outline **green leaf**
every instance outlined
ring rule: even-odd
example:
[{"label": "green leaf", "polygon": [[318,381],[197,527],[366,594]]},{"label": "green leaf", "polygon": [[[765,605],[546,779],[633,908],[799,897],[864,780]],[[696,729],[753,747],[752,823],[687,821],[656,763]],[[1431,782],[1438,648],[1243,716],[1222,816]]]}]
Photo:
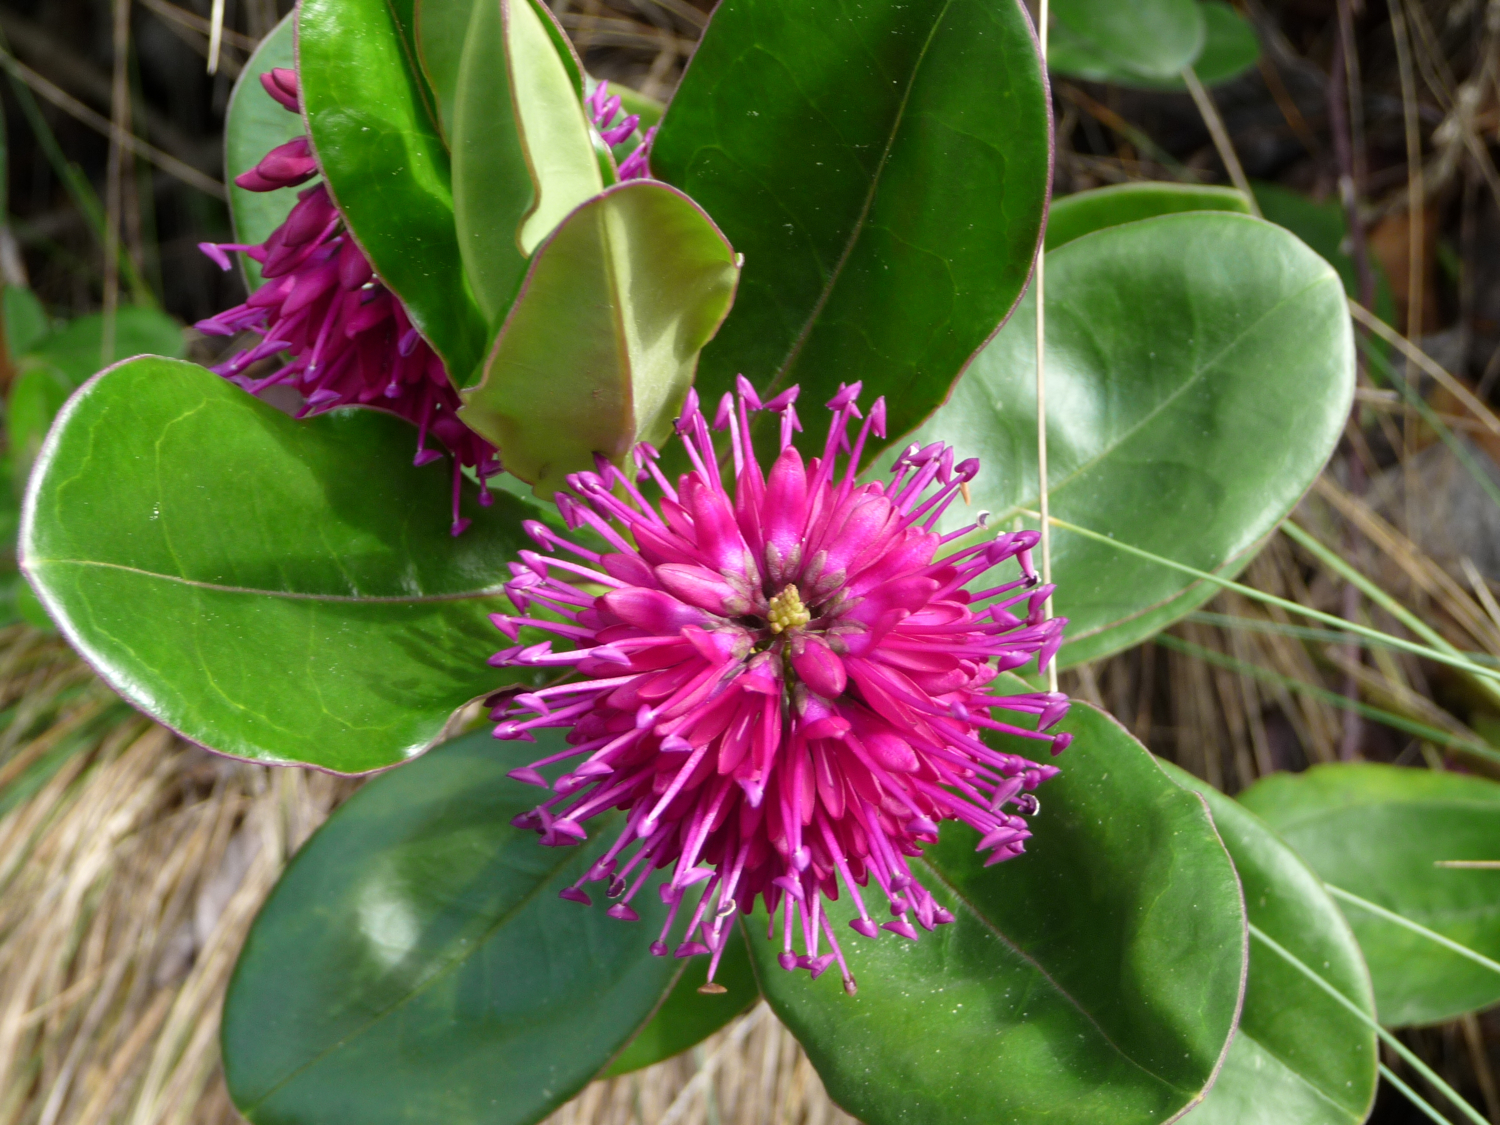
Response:
[{"label": "green leaf", "polygon": [[552,17],[532,0],[502,0],[509,65],[515,92],[514,99],[521,142],[534,179],[537,198],[518,232],[520,246],[529,255],[578,206],[605,187],[590,135],[591,125],[582,104],[581,74],[558,53],[550,24]]},{"label": "green leaf", "polygon": [[683,965],[647,951],[666,915],[653,886],[634,898],[642,920],[632,924],[608,918],[602,901],[589,908],[557,898],[603,851],[622,821],[621,815],[577,848],[541,848],[534,833],[510,827],[510,818],[535,806],[538,790],[507,779],[506,771],[563,746],[560,733],[541,732],[538,745],[496,743],[483,731],[442,746],[420,760],[371,782],[340,808],[295,857],[247,937],[226,998],[222,1031],[226,1076],[233,1101],[255,1125],[434,1125],[439,1122],[517,1125],[538,1121],[599,1073],[653,1011]]},{"label": "green leaf", "polygon": [[[1186,1119],[1192,1125],[1352,1125],[1363,1122],[1372,1107],[1377,1085],[1378,1050],[1374,1032],[1269,948],[1251,942],[1248,983],[1238,1029],[1223,1070],[1204,1103]],[[1168,762],[1159,763],[1172,780],[1204,797],[1242,883],[1248,919],[1316,971],[1372,1017],[1375,1011],[1370,979],[1351,929],[1315,874],[1262,821],[1233,800]]]},{"label": "green leaf", "polygon": [[[1500,860],[1500,785],[1484,779],[1443,772],[1362,763],[1321,765],[1299,774],[1273,773],[1239,795],[1245,806],[1263,818],[1328,884],[1364,898],[1491,958],[1500,957],[1500,872],[1437,867],[1442,860]],[[1370,967],[1380,1021],[1390,1026],[1442,1022],[1500,1001],[1500,975],[1351,903],[1343,907]]]},{"label": "green leaf", "polygon": [[[1194,64],[1195,74],[1206,85],[1214,85],[1232,81],[1255,67],[1260,55],[1259,41],[1252,25],[1224,0],[1205,0],[1199,4],[1204,18],[1206,33],[1204,48]],[[1185,88],[1185,83],[1174,83],[1174,88]]]},{"label": "green leaf", "polygon": [[485,614],[504,608],[505,564],[526,542],[519,526],[528,506],[502,493],[487,510],[464,500],[473,525],[456,541],[449,536],[449,466],[410,467],[415,430],[391,416],[357,408],[299,422],[195,365],[146,356],[105,371],[71,399],[44,446],[29,487],[20,536],[22,565],[69,642],[128,700],[193,741],[226,754],[269,762],[299,762],[350,774],[388,766],[419,753],[437,741],[455,708],[505,682],[484,660],[499,644]]},{"label": "green leaf", "polygon": [[[1224,0],[1200,0],[1198,5],[1205,32],[1202,49],[1192,64],[1196,75],[1206,86],[1232,81],[1256,65],[1259,57],[1259,44],[1253,27]],[[1141,73],[1119,58],[1099,50],[1088,40],[1059,24],[1049,42],[1049,66],[1053,71],[1085,79],[1150,90],[1185,91],[1187,87],[1177,70],[1165,77]],[[1121,7],[1122,13],[1132,10]]]},{"label": "green leaf", "polygon": [[576,73],[556,48],[547,25],[552,16],[539,14],[530,0],[502,0],[477,4],[468,31],[455,94],[453,154],[455,218],[463,260],[482,313],[492,325],[512,305],[533,251],[567,215],[605,187]]},{"label": "green leaf", "polygon": [[573,212],[536,252],[522,290],[498,334],[480,384],[469,391],[459,417],[497,447],[508,471],[533,484],[539,496],[550,495],[570,472],[593,469],[596,452],[618,463],[639,439],[662,444],[691,384],[699,349],[713,336],[731,303],[738,274],[734,251],[694,201],[662,183],[640,179],[610,188]]},{"label": "green leaf", "polygon": [[57,368],[49,364],[34,362],[21,371],[10,387],[6,404],[5,427],[12,472],[23,481],[29,472],[54,418],[74,389],[74,384]]},{"label": "green leaf", "polygon": [[[1047,255],[1046,364],[1051,515],[1201,570],[1233,573],[1287,514],[1318,474],[1338,440],[1353,397],[1353,339],[1341,285],[1328,263],[1280,228],[1244,215],[1200,212],[1159,217],[1089,234]],[[955,531],[983,508],[1002,527],[1037,505],[1034,297],[1028,296],[1021,310],[966,374],[947,405],[909,440],[945,440],[982,463],[970,507],[951,510],[941,528]],[[1078,664],[1138,642],[1214,594],[1216,586],[1054,527],[1052,549],[1056,612],[1070,620],[1061,661]]]},{"label": "green leaf", "polygon": [[[1197,60],[1205,45],[1206,31],[1203,9],[1195,0],[1134,0],[1126,5],[1114,0],[1056,0],[1051,8],[1056,21],[1049,40],[1049,65],[1056,66],[1060,60],[1053,47],[1073,47],[1115,71],[1140,78],[1171,79]],[[1087,72],[1079,76],[1092,79],[1096,76]]]},{"label": "green leaf", "polygon": [[414,68],[414,52],[402,14],[383,0],[303,0],[298,9],[299,82],[304,112],[324,179],[347,223],[381,279],[403,303],[414,324],[442,358],[452,379],[462,385],[482,357],[486,332],[484,320],[465,281],[455,228],[449,157],[428,105],[424,81]]},{"label": "green leaf", "polygon": [[1249,201],[1237,189],[1211,186],[1148,182],[1119,184],[1055,198],[1050,205],[1045,246],[1050,251],[1093,231],[1168,214],[1191,211],[1223,211],[1244,214],[1251,214]]},{"label": "green leaf", "polygon": [[635,1071],[677,1055],[712,1035],[756,1002],[759,994],[746,943],[757,938],[742,933],[728,941],[714,980],[727,990],[720,994],[702,994],[698,990],[706,981],[709,958],[699,957],[689,960],[684,971],[658,1011],[605,1072],[605,1076],[615,1076]]},{"label": "green leaf", "polygon": [[181,324],[156,309],[138,306],[121,306],[116,313],[113,355],[102,356],[104,316],[100,314],[91,314],[76,318],[33,346],[27,356],[56,368],[72,387],[78,387],[103,366],[128,357],[150,354],[176,358],[186,354],[186,345]]},{"label": "green leaf", "polygon": [[[754,940],[751,949],[763,990],[776,1013],[803,1044],[834,1100],[868,1125],[979,1122],[1151,1125],[1172,1120],[1203,1097],[1227,1051],[1241,1000],[1247,952],[1245,915],[1234,870],[1201,800],[1171,782],[1141,745],[1104,713],[1077,702],[1061,727],[1077,735],[1057,777],[1043,786],[1027,854],[989,869],[975,852],[976,832],[950,822],[913,872],[957,919],[912,943],[888,934],[874,941],[850,935],[840,943],[858,982],[858,995],[846,997],[835,972],[814,983],[776,966],[777,944]],[[855,914],[846,895],[828,909],[838,935]]]},{"label": "green leaf", "polygon": [[[225,169],[235,241],[244,244],[262,244],[287,217],[297,201],[297,191],[251,192],[235,185],[235,178],[256,166],[271,149],[304,135],[302,115],[290,112],[266,93],[259,80],[261,75],[277,68],[294,69],[295,15],[288,15],[262,40],[245,65],[233,89],[225,119]],[[248,290],[254,291],[261,283],[260,265],[244,255],[238,255]]]},{"label": "green leaf", "polygon": [[[461,60],[466,47],[469,28],[476,5],[475,0],[417,0],[414,15],[419,65],[438,106],[438,120],[443,136],[451,143]],[[490,5],[498,14],[498,0]]]},{"label": "green leaf", "polygon": [[51,325],[44,308],[33,292],[24,286],[7,285],[0,289],[0,312],[4,319],[5,343],[12,360],[24,355],[41,342],[51,331]]},{"label": "green leaf", "polygon": [[[734,309],[718,338],[704,351],[697,386],[706,403],[715,404],[742,371],[764,392],[800,383],[805,403],[822,404],[842,382],[864,381],[867,395],[887,393],[893,433],[914,427],[946,398],[954,380],[1011,309],[1025,284],[1040,232],[1049,168],[1049,120],[1042,72],[1029,19],[1018,0],[868,0],[854,9],[840,0],[723,0],[716,10],[652,146],[652,171],[697,199],[745,256],[745,274]],[[826,412],[804,410],[808,445],[821,448]]]}]

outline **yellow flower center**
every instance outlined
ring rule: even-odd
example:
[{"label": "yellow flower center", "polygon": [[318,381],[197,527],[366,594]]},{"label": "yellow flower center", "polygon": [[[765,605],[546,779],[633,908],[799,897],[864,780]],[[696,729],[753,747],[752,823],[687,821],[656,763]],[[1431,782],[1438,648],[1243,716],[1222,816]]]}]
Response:
[{"label": "yellow flower center", "polygon": [[788,584],[781,592],[770,599],[768,614],[769,628],[773,634],[779,634],[785,630],[805,625],[811,620],[811,614],[802,603],[798,589],[795,585]]}]

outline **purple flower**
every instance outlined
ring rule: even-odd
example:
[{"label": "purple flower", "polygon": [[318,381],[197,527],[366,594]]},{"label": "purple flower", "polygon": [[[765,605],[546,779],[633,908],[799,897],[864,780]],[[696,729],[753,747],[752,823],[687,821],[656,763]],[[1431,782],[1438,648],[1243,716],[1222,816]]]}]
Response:
[{"label": "purple flower", "polygon": [[[414,328],[400,300],[375,277],[370,262],[351,237],[324,184],[304,189],[288,217],[262,245],[203,244],[201,248],[224,270],[231,266],[226,251],[239,250],[259,264],[265,283],[242,304],[196,324],[206,334],[232,336],[247,330],[262,336],[261,342],[212,369],[256,395],[282,384],[300,391],[305,401],[299,417],[353,404],[378,408],[408,420],[418,427],[417,466],[437,460],[442,454],[426,447],[431,434],[453,454],[452,534],[460,534],[470,522],[458,516],[463,467],[473,468],[481,483],[481,503],[490,503],[486,480],[502,470],[495,449],[456,418],[461,401],[438,356]],[[305,135],[273,149],[255,168],[236,178],[236,185],[251,191],[270,191],[299,186],[318,174],[316,163]],[[278,68],[260,77],[266,92],[291,112],[298,111],[296,75]],[[268,375],[254,380],[244,373],[256,361],[285,354],[290,360]]]},{"label": "purple flower", "polygon": [[[603,140],[612,147],[624,142],[636,131],[640,122],[639,116],[632,114],[615,123],[623,103],[618,96],[609,96],[607,83],[601,81],[585,102],[591,117]],[[620,164],[617,170],[620,181],[650,177],[648,160],[650,146],[657,132],[657,126],[652,126],[644,135],[641,142]]]},{"label": "purple flower", "polygon": [[[782,937],[781,966],[820,974],[837,960],[849,993],[856,989],[823,903],[847,891],[858,913],[850,927],[870,939],[886,930],[909,939],[953,918],[915,878],[907,861],[936,839],[941,820],[958,819],[978,830],[987,866],[1021,854],[1037,802],[1030,792],[1057,770],[986,746],[983,731],[1006,732],[1062,752],[1071,735],[1045,733],[1067,712],[1068,698],[1051,692],[1006,694],[993,684],[1001,672],[1053,659],[1066,621],[1041,616],[1050,587],[1040,585],[1029,556],[1038,534],[1011,531],[944,555],[941,549],[984,529],[987,517],[943,537],[933,529],[979,468],[940,443],[904,451],[885,478],[861,484],[855,473],[870,436],[885,437],[885,400],[877,400],[849,444],[860,384],[840,389],[825,453],[806,463],[793,445],[796,387],[763,404],[743,377],[736,396],[724,395],[712,428],[727,431],[734,472],[732,492],[694,393],[677,425],[693,468],[673,486],[656,465],[656,450],[639,445],[635,479],[601,460],[597,473],[574,473],[556,500],[568,528],[590,530],[609,545],[601,554],[533,522],[527,528],[544,553],[522,552],[506,592],[521,615],[491,618],[514,641],[521,626],[547,631],[570,646],[556,653],[551,640],[502,650],[490,664],[571,671],[577,677],[508,698],[492,711],[497,739],[532,739],[535,728],[567,728],[569,747],[510,774],[554,794],[515,822],[555,847],[581,842],[589,819],[614,808],[626,811],[626,826],[607,851],[562,898],[588,903],[584,883],[604,881],[613,918],[636,920],[631,902],[655,869],[673,868],[660,893],[671,910],[652,951],[665,956],[670,925],[686,910],[687,936],[674,955],[712,954],[710,982],[728,936],[727,921],[762,897]],[[754,459],[749,417],[762,409],[780,415],[781,452],[766,475]],[[1008,559],[1019,564],[1019,576],[971,592],[968,586]],[[873,880],[891,920],[878,923],[861,891]],[[569,763],[550,786],[541,769]],[[653,482],[663,497],[653,505],[640,490]]]}]

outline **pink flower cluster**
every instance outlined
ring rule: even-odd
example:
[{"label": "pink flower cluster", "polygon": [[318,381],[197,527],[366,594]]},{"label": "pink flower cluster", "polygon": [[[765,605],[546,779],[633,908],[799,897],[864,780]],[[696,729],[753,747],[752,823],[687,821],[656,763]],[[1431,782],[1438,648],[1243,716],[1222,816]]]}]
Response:
[{"label": "pink flower cluster", "polygon": [[[730,932],[726,924],[761,897],[782,933],[781,966],[820,974],[837,960],[848,992],[856,989],[824,904],[846,891],[853,901],[853,930],[872,940],[885,931],[911,939],[953,918],[918,881],[910,864],[950,818],[972,826],[990,865],[1022,854],[1036,787],[1057,769],[986,745],[984,732],[1003,732],[1061,752],[1072,736],[1047,733],[1069,708],[1064,694],[1008,691],[996,678],[1031,662],[1044,669],[1061,644],[1064,620],[1042,616],[1051,587],[1040,585],[1030,559],[1036,532],[1008,532],[944,554],[985,527],[986,515],[945,536],[934,529],[979,469],[940,443],[905,450],[884,478],[861,484],[856,474],[870,436],[884,437],[885,401],[860,414],[857,384],[840,390],[824,455],[805,462],[794,445],[796,388],[763,403],[743,378],[735,396],[724,395],[711,428],[727,432],[735,477],[729,482],[694,394],[677,426],[693,468],[673,485],[659,469],[654,448],[637,447],[638,475],[601,462],[596,473],[576,473],[556,499],[566,526],[599,536],[609,548],[595,552],[533,522],[527,528],[546,553],[523,552],[506,591],[521,616],[494,615],[494,623],[515,642],[522,627],[547,631],[569,645],[519,644],[496,654],[490,663],[576,674],[542,689],[507,696],[492,713],[497,739],[532,739],[537,728],[565,728],[568,747],[510,775],[553,794],[515,822],[555,847],[580,843],[590,819],[614,808],[625,811],[624,830],[563,898],[588,904],[585,883],[604,882],[613,918],[637,920],[632,902],[656,870],[672,867],[659,892],[670,912],[652,951],[665,956],[671,926],[686,912],[686,935],[674,955],[711,954],[710,983]],[[781,453],[764,475],[751,445],[751,415],[759,410],[780,414]],[[997,565],[1014,561],[1020,575],[978,591],[968,588]],[[861,891],[873,881],[890,914],[878,923]],[[663,498],[653,504],[640,489],[653,482]],[[851,445],[849,425],[864,418]]]},{"label": "pink flower cluster", "polygon": [[[371,264],[347,230],[325,184],[305,188],[287,218],[262,245],[203,243],[201,248],[226,271],[231,263],[226,251],[240,251],[259,264],[265,283],[240,305],[196,324],[201,332],[228,337],[251,330],[262,340],[212,369],[258,396],[278,384],[292,387],[304,397],[300,416],[352,405],[374,407],[406,419],[418,427],[417,466],[439,459],[442,454],[426,445],[430,434],[453,454],[452,532],[459,535],[470,522],[458,514],[463,467],[473,468],[481,483],[481,503],[491,502],[485,481],[502,470],[494,448],[458,420],[459,397],[438,355],[413,326],[400,300],[374,274]],[[255,168],[236,178],[236,185],[253,192],[273,191],[305,184],[319,172],[305,135],[273,149]],[[295,72],[278,68],[260,77],[265,91],[293,113],[299,109]],[[260,379],[244,374],[257,361],[285,354],[288,361]]]},{"label": "pink flower cluster", "polygon": [[[585,103],[593,122],[606,144],[613,147],[627,140],[637,129],[640,123],[639,115],[632,114],[616,122],[622,108],[622,98],[609,95],[607,83],[600,81]],[[645,133],[640,144],[619,164],[617,171],[620,181],[649,177],[649,149],[657,131],[657,126],[652,126]]]}]

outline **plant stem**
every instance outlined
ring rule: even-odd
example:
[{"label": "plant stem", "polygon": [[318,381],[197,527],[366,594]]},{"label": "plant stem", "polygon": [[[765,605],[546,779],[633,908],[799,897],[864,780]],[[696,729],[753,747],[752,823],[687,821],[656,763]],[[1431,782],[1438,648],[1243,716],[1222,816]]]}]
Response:
[{"label": "plant stem", "polygon": [[1182,77],[1209,131],[1211,138],[1232,183],[1245,196],[1252,213],[1257,217],[1262,217],[1261,210],[1247,178],[1223,121],[1211,96],[1190,65],[1182,71]]}]

